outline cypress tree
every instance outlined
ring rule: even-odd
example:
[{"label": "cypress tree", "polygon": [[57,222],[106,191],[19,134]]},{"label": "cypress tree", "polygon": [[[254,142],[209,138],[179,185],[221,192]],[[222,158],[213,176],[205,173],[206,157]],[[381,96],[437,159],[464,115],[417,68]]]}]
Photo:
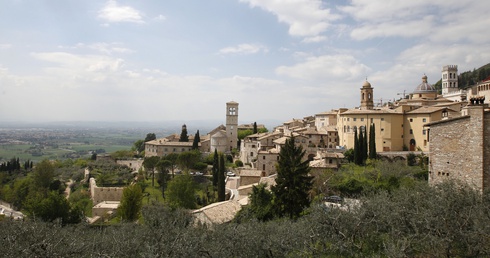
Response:
[{"label": "cypress tree", "polygon": [[217,187],[218,182],[218,178],[219,162],[217,149],[216,148],[213,157],[212,177],[212,179],[214,188],[215,187]]},{"label": "cypress tree", "polygon": [[189,140],[186,126],[185,123],[182,127],[181,136],[180,134],[179,142],[188,142]]},{"label": "cypress tree", "polygon": [[194,150],[199,148],[200,137],[199,130],[197,130],[195,137],[194,137],[192,149],[194,149]]},{"label": "cypress tree", "polygon": [[358,136],[357,129],[358,128],[354,129],[354,163],[357,165],[361,164],[360,163],[360,156],[361,154],[359,145],[359,141]]},{"label": "cypress tree", "polygon": [[225,174],[224,176],[225,170],[225,158],[223,154],[221,152],[219,155],[219,160],[218,179],[217,187],[218,189],[218,202],[225,201]]},{"label": "cypress tree", "polygon": [[362,158],[362,163],[364,164],[368,157],[368,140],[367,129],[365,125],[363,132],[363,146],[362,151],[363,149]]},{"label": "cypress tree", "polygon": [[372,159],[376,159],[377,154],[376,153],[375,133],[375,124],[373,124],[370,126],[369,139],[369,158]]},{"label": "cypress tree", "polygon": [[365,151],[366,153],[364,142],[365,144],[365,139],[364,134],[362,128],[363,127],[359,127],[359,136],[358,140],[359,154],[358,163],[356,164],[360,165],[364,164],[365,158],[366,158]]},{"label": "cypress tree", "polygon": [[253,134],[256,134],[258,131],[257,127],[257,123],[255,122],[254,121],[253,128]]},{"label": "cypress tree", "polygon": [[273,207],[277,215],[282,216],[287,216],[292,219],[298,218],[305,208],[309,207],[310,204],[309,193],[312,187],[312,177],[308,175],[310,170],[309,164],[309,160],[303,160],[305,153],[301,146],[296,147],[294,137],[290,137],[286,142],[279,154],[279,158],[277,166],[277,172],[276,185],[272,186],[271,189],[274,195]]}]

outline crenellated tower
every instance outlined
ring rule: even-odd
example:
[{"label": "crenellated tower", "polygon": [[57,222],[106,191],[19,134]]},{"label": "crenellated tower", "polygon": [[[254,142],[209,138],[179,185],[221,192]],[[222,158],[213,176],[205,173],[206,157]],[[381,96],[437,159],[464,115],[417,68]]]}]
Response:
[{"label": "crenellated tower", "polygon": [[446,95],[449,93],[454,92],[459,90],[458,85],[458,74],[457,65],[447,65],[443,67],[442,74],[442,95]]},{"label": "crenellated tower", "polygon": [[232,151],[233,149],[238,147],[237,144],[238,138],[237,134],[238,120],[238,105],[240,105],[236,102],[232,101],[226,103],[226,134],[228,142],[227,147],[227,151]]}]

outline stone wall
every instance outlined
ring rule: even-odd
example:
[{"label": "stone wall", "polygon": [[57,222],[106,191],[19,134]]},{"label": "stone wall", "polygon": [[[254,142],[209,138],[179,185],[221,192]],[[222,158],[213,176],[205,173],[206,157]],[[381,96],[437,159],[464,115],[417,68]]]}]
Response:
[{"label": "stone wall", "polygon": [[121,201],[122,197],[123,189],[125,188],[121,187],[99,187],[96,185],[96,181],[94,178],[90,178],[90,191],[92,200],[94,205],[96,205],[104,201]]},{"label": "stone wall", "polygon": [[120,165],[124,165],[128,167],[133,171],[137,171],[141,168],[143,163],[143,159],[133,159],[131,160],[117,160],[116,163]]},{"label": "stone wall", "polygon": [[490,152],[489,144],[485,142],[484,131],[486,134],[490,133],[490,128],[485,128],[485,122],[490,120],[489,114],[486,114],[484,120],[483,106],[475,106],[467,106],[469,116],[454,119],[431,124],[429,139],[430,146],[429,163],[429,183],[432,185],[439,183],[447,179],[453,179],[464,182],[476,189],[482,191],[484,186],[484,179],[488,183],[488,176],[484,177],[484,174],[488,175],[488,168],[490,164],[488,160]]}]

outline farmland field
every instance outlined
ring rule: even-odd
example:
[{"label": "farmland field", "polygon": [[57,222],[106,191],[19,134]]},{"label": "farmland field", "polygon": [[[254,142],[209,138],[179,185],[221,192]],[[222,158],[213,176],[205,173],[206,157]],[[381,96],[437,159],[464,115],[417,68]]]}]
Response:
[{"label": "farmland field", "polygon": [[0,128],[0,163],[15,157],[23,161],[30,160],[36,162],[45,159],[57,159],[61,160],[71,158],[88,158],[94,153],[110,153],[121,150],[130,150],[134,142],[144,138],[148,132],[153,132],[148,129],[88,128],[81,129],[75,128],[63,128],[59,129],[45,128]]}]

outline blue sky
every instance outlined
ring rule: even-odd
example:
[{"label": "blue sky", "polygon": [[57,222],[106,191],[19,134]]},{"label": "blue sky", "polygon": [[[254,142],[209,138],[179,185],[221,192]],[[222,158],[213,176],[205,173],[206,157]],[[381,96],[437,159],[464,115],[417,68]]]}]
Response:
[{"label": "blue sky", "polygon": [[270,119],[284,121],[342,107],[359,106],[359,89],[367,78],[374,88],[374,99],[385,101],[400,97],[397,93],[413,91],[425,73],[432,84],[440,79],[442,66],[450,64],[458,65],[460,73],[490,63],[490,37],[485,34],[490,21],[490,2],[478,0],[460,1],[453,0],[413,1],[377,0],[328,1],[312,0],[181,0],[177,1],[69,0],[3,0],[0,4],[0,121],[107,121],[224,120],[226,101],[240,102],[239,123],[246,123]]}]

